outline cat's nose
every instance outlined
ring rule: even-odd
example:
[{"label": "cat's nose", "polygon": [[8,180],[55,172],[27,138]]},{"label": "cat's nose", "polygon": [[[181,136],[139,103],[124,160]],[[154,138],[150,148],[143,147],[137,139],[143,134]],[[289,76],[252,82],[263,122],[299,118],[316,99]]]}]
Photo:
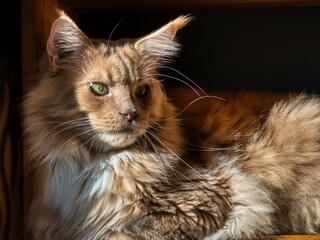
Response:
[{"label": "cat's nose", "polygon": [[131,109],[133,110],[126,110],[119,113],[126,118],[129,122],[132,122],[139,114],[137,110],[135,109]]}]

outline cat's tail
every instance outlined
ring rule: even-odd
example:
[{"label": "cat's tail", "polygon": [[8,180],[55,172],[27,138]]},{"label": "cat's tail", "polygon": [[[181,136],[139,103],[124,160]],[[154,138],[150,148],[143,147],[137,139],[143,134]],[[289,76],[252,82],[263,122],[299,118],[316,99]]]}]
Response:
[{"label": "cat's tail", "polygon": [[301,95],[288,102],[282,102],[276,105],[272,108],[264,126],[260,129],[256,131],[247,147],[244,167],[248,170],[265,176],[267,180],[273,182],[276,187],[286,183],[285,179],[294,177],[293,171],[297,168],[301,168],[304,166],[309,166],[320,165],[320,99],[304,95]]},{"label": "cat's tail", "polygon": [[[258,132],[252,142],[256,145],[257,143],[262,144],[261,147],[272,147],[276,152],[295,153],[304,153],[319,152],[320,148],[319,142],[320,138],[320,99],[304,95],[301,95],[288,102],[282,102],[274,106],[271,111],[262,133]],[[301,161],[309,159],[303,158]],[[251,151],[250,147],[248,150]]]},{"label": "cat's tail", "polygon": [[314,233],[320,230],[320,119],[320,99],[314,96],[301,95],[289,101],[279,103],[272,108],[264,126],[254,134],[245,152],[243,163],[243,170],[249,173],[261,181],[262,185],[270,190],[270,196],[272,200],[283,212],[279,214],[279,222],[284,221],[279,230],[303,233]]},{"label": "cat's tail", "polygon": [[231,176],[230,186],[232,187],[234,194],[232,198],[233,207],[223,227],[205,240],[239,239],[243,238],[250,239],[262,236],[283,233],[316,233],[320,228],[320,194],[319,190],[320,176],[320,99],[301,95],[288,102],[281,102],[272,108],[264,126],[255,132],[243,154],[239,156],[232,162],[224,161]]}]

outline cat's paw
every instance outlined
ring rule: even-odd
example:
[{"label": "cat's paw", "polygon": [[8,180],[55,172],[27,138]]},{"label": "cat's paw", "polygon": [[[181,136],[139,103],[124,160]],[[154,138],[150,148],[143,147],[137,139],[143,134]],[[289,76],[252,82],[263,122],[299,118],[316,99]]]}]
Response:
[{"label": "cat's paw", "polygon": [[124,233],[114,233],[107,239],[110,240],[135,240],[135,239],[132,235]]}]

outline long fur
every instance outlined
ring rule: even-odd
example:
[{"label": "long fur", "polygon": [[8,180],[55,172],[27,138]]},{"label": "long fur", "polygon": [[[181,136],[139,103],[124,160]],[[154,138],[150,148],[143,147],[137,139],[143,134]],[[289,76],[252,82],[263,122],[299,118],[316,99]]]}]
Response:
[{"label": "long fur", "polygon": [[[24,102],[24,128],[27,174],[33,184],[33,198],[27,222],[34,239],[157,239],[161,240],[178,239],[229,239],[252,238],[283,233],[320,233],[320,101],[316,96],[255,93],[219,94],[224,100],[194,89],[195,93],[183,87],[166,95],[158,78],[160,69],[179,51],[179,45],[174,39],[177,31],[189,22],[191,18],[181,16],[151,34],[136,40],[90,40],[67,15],[62,14],[53,24],[38,84],[26,96]],[[104,89],[101,93],[92,88],[95,84]]]}]

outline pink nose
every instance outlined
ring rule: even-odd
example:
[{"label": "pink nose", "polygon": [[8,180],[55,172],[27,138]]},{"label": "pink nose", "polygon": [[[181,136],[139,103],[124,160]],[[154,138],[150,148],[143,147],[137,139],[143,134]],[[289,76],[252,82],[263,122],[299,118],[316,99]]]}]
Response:
[{"label": "pink nose", "polygon": [[127,118],[126,119],[130,122],[132,122],[135,118],[135,117],[139,115],[138,111],[136,110],[126,110],[122,112],[119,113],[123,116]]}]

